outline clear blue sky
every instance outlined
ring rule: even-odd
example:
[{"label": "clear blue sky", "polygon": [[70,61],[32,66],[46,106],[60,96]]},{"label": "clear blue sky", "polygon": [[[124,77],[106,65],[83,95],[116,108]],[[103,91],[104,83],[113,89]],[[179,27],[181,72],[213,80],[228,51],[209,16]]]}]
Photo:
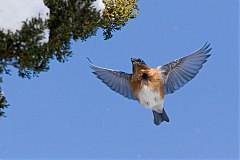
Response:
[{"label": "clear blue sky", "polygon": [[[200,158],[211,159],[237,159],[239,155],[239,106],[238,99],[239,57],[238,42],[239,30],[238,16],[239,0],[227,0],[223,1],[215,0],[164,0],[160,1],[150,0],[139,0],[140,10],[139,16],[120,31],[114,33],[114,38],[104,42],[100,31],[97,36],[83,42],[73,43],[72,47],[74,54],[67,63],[63,64],[53,61],[49,72],[41,74],[39,78],[33,78],[32,80],[20,79],[15,74],[11,76],[4,76],[2,87],[11,105],[6,111],[7,118],[0,119],[0,158],[103,158],[166,159],[173,158],[196,159]],[[165,108],[170,119],[170,123],[164,123],[159,126],[153,124],[152,112],[144,108],[135,101],[129,100],[112,91],[93,75],[86,61],[87,56],[97,65],[127,72],[131,72],[130,57],[138,57],[144,59],[149,66],[154,67],[161,65],[185,55],[201,47],[207,41],[211,43],[212,55],[195,79],[173,94],[165,97]]]}]

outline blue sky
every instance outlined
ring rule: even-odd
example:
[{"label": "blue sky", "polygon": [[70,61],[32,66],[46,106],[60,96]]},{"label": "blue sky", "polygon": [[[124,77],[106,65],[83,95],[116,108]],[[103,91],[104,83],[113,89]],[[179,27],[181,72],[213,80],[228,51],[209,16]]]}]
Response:
[{"label": "blue sky", "polygon": [[[239,22],[239,1],[235,0],[222,1],[214,0],[185,0],[179,1],[167,0],[159,1],[149,0],[145,1],[139,0],[140,12],[137,19],[130,21],[128,25],[121,30],[115,33],[112,39],[104,41],[99,31],[97,36],[91,38],[85,42],[73,43],[72,48],[74,55],[64,64],[52,61],[50,71],[30,80],[17,78],[16,73],[12,76],[4,76],[2,87],[11,105],[6,111],[7,117],[0,120],[0,158],[74,158],[78,159],[85,158],[99,158],[168,159],[197,159],[201,158],[208,159],[238,159],[239,153],[239,111],[238,94],[239,86],[238,82],[239,74]],[[87,56],[97,65],[130,73],[131,69],[130,57],[142,58],[150,67],[157,67],[188,54],[202,46],[207,41],[211,43],[212,55],[196,77],[182,88],[171,95],[165,96],[165,108],[170,119],[170,123],[164,123],[159,126],[154,125],[151,111],[144,108],[135,101],[129,100],[112,91],[93,75],[86,61]]]}]

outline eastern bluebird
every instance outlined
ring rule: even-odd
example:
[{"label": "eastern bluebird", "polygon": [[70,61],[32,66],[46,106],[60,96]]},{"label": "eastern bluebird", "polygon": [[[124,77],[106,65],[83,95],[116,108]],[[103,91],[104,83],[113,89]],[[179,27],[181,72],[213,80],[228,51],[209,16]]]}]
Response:
[{"label": "eastern bluebird", "polygon": [[211,51],[210,44],[206,43],[206,44],[196,51],[188,55],[164,65],[156,68],[151,68],[141,59],[131,58],[132,66],[132,74],[100,67],[97,66],[92,63],[89,58],[87,58],[90,64],[90,66],[94,71],[93,73],[104,83],[114,91],[130,99],[136,100],[145,107],[152,110],[154,118],[154,124],[159,125],[164,121],[169,122],[169,119],[164,109],[164,96],[168,94],[173,93],[195,77],[206,61],[210,54],[207,54]]}]

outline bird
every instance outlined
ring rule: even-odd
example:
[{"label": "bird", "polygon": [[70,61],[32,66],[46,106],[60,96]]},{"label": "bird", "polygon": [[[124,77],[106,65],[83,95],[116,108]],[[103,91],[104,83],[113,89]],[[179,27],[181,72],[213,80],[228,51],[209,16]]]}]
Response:
[{"label": "bird", "polygon": [[199,72],[203,65],[211,55],[209,52],[213,49],[209,47],[210,43],[206,42],[204,45],[197,50],[185,56],[170,62],[164,65],[153,68],[149,67],[142,59],[138,58],[131,58],[132,68],[132,72],[131,74],[116,70],[114,70],[97,66],[87,57],[89,64],[97,78],[98,78],[109,87],[114,91],[120,94],[129,99],[136,100],[142,105],[146,108],[152,110],[153,116],[153,121],[155,125],[159,125],[163,122],[169,122],[169,118],[165,111],[164,106],[164,96],[171,94],[182,87],[196,76]]}]

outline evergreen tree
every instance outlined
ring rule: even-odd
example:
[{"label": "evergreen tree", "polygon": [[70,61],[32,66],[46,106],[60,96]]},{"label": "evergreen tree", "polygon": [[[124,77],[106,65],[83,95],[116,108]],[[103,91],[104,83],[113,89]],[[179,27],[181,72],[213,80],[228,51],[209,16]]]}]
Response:
[{"label": "evergreen tree", "polygon": [[[135,18],[138,13],[138,9],[137,0],[103,0],[106,8],[102,11],[97,11],[92,5],[95,0],[44,0],[45,5],[50,9],[49,19],[43,19],[40,15],[29,20],[24,21],[21,30],[17,30],[16,32],[7,31],[7,33],[0,29],[0,83],[2,83],[2,74],[10,74],[11,70],[8,67],[11,66],[17,69],[19,77],[31,79],[31,77],[38,76],[41,72],[45,72],[49,70],[49,64],[51,60],[55,59],[61,62],[65,62],[72,54],[70,43],[70,40],[77,40],[86,41],[90,36],[95,36],[98,29],[103,29],[103,39],[106,40],[112,37],[114,31],[119,30],[126,25],[129,20]],[[6,99],[0,86],[0,117],[4,115],[3,109],[8,106]],[[48,29],[49,31],[49,38],[48,42],[44,42],[44,35]]]}]

